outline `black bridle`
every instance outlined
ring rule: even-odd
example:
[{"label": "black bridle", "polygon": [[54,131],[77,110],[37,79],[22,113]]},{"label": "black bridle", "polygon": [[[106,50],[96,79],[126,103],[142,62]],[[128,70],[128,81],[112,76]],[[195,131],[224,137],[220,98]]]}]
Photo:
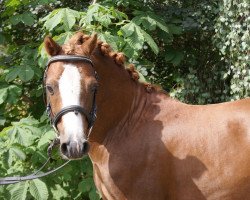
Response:
[{"label": "black bridle", "polygon": [[[57,55],[59,56],[54,56],[49,59],[45,70],[43,79],[44,93],[44,98],[46,106],[46,110],[49,117],[52,125],[54,129],[55,129],[57,133],[58,131],[57,125],[63,115],[69,112],[79,113],[79,112],[85,116],[88,122],[88,129],[90,130],[93,126],[94,123],[96,119],[96,113],[97,109],[96,102],[96,90],[94,91],[94,95],[93,99],[92,108],[90,112],[89,113],[86,109],[79,105],[72,105],[64,107],[56,114],[53,114],[50,103],[49,99],[46,96],[46,84],[47,72],[51,63],[57,62],[60,61],[74,62],[79,61],[83,62],[88,63],[93,67],[93,64],[90,58],[84,56],[72,55]],[[97,74],[95,70],[94,71],[96,80],[97,78]]]},{"label": "black bridle", "polygon": [[[59,56],[54,56],[50,58],[46,66],[46,67],[43,78],[44,94],[44,99],[46,107],[46,110],[50,119],[51,123],[54,128],[56,132],[58,132],[57,125],[62,116],[67,113],[70,112],[80,113],[84,115],[88,121],[89,135],[95,121],[96,117],[96,89],[94,92],[93,102],[91,111],[89,112],[88,113],[86,109],[79,105],[72,105],[62,108],[55,116],[52,112],[50,103],[49,98],[47,102],[46,91],[46,82],[47,72],[50,64],[54,62],[62,61],[73,62],[80,61],[88,63],[93,67],[93,63],[92,62],[89,58],[84,56],[70,55],[57,55]],[[0,178],[0,185],[4,185],[17,183],[21,181],[31,180],[34,179],[43,177],[48,175],[57,171],[63,167],[71,161],[69,160],[60,166],[55,169],[49,171],[41,174],[38,173],[41,172],[41,171],[51,159],[51,154],[52,148],[60,143],[60,141],[58,137],[56,137],[49,146],[47,151],[48,155],[48,158],[41,168],[35,172],[31,174],[26,176],[16,177],[10,177]],[[95,70],[94,69],[95,75],[96,79],[97,78],[97,74]]]}]

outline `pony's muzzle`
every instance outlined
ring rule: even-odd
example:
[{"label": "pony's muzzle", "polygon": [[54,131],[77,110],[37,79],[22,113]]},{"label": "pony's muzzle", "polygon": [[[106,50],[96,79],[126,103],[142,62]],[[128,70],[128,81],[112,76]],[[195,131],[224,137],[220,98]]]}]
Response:
[{"label": "pony's muzzle", "polygon": [[66,158],[71,159],[79,159],[83,157],[84,155],[88,153],[89,149],[89,144],[87,140],[84,140],[82,143],[74,141],[70,141],[66,143],[62,143],[60,147],[61,151],[61,152]]}]

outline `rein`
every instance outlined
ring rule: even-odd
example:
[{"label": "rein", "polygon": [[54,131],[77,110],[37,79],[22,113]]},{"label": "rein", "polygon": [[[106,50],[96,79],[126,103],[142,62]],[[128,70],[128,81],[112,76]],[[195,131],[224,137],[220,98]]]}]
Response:
[{"label": "rein", "polygon": [[[73,62],[80,61],[88,63],[93,67],[93,65],[92,61],[88,57],[75,55],[57,55],[59,56],[54,56],[49,59],[47,64],[46,67],[43,78],[43,86],[44,90],[43,94],[44,100],[46,107],[46,111],[50,119],[51,124],[58,134],[58,130],[57,125],[59,121],[63,115],[69,112],[73,112],[76,114],[80,113],[84,115],[86,118],[88,122],[89,133],[87,137],[89,137],[91,131],[93,126],[96,119],[96,113],[97,109],[96,102],[96,89],[94,92],[93,102],[91,111],[87,113],[86,109],[79,105],[72,105],[64,107],[55,115],[52,112],[52,111],[49,99],[47,102],[45,83],[47,75],[47,72],[51,63],[61,61],[65,61],[69,62],[69,61]],[[59,170],[69,163],[71,161],[69,160],[67,161],[60,166],[54,169],[41,174],[38,174],[47,164],[50,160],[52,160],[51,156],[51,152],[54,147],[60,144],[60,140],[57,136],[50,144],[47,150],[48,158],[44,164],[38,170],[33,173],[29,175],[23,176],[10,177],[0,178],[0,185],[4,185],[17,183],[23,181],[30,180],[43,177],[53,173]],[[98,79],[96,71],[94,70],[95,74],[95,78]]]},{"label": "rein", "polygon": [[5,185],[17,183],[23,181],[30,180],[43,177],[53,173],[59,170],[64,167],[64,166],[70,162],[70,160],[67,161],[60,166],[54,169],[41,174],[38,174],[47,164],[51,159],[52,161],[51,154],[52,149],[60,143],[59,138],[55,138],[50,144],[47,150],[48,158],[44,164],[36,171],[33,173],[29,175],[23,176],[10,177],[0,178],[0,185]]}]

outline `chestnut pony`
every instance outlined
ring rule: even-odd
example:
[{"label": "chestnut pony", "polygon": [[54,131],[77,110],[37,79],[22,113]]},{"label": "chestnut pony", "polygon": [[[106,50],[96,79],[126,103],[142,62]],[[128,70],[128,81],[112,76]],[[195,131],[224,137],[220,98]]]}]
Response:
[{"label": "chestnut pony", "polygon": [[[78,107],[66,111],[57,118],[56,128],[60,137],[60,148],[63,157],[67,159],[78,159],[88,153],[93,164],[95,184],[103,199],[160,200],[164,199],[177,200],[250,200],[250,98],[233,102],[202,106],[185,104],[171,98],[163,92],[148,84],[138,82],[138,74],[131,64],[125,70],[123,54],[112,52],[109,45],[98,40],[96,34],[89,36],[79,32],[74,35],[66,44],[60,46],[47,36],[44,42],[47,53],[54,58],[49,64],[46,74],[45,81],[47,92],[47,99],[51,108],[51,115],[52,119],[65,108],[74,105]],[[89,122],[94,118],[95,102],[97,110],[93,129]],[[60,56],[65,54],[66,58],[59,60]],[[78,59],[70,59],[75,55]]]}]

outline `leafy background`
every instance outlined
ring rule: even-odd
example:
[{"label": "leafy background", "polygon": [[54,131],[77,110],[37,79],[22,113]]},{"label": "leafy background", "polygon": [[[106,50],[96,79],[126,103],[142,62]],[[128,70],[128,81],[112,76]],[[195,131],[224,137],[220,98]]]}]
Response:
[{"label": "leafy background", "polygon": [[[25,175],[39,168],[46,159],[46,149],[49,143],[55,136],[44,113],[45,108],[43,104],[41,78],[47,58],[42,43],[44,36],[50,34],[58,43],[63,44],[75,31],[83,30],[87,33],[97,32],[100,39],[110,44],[115,51],[123,51],[127,57],[129,63],[134,63],[139,71],[142,81],[148,81],[160,85],[175,98],[187,103],[198,104],[214,103],[235,100],[249,96],[250,88],[250,78],[249,55],[250,50],[249,29],[250,20],[249,9],[249,4],[247,0],[200,1],[194,0],[187,1],[181,0],[103,0],[91,5],[89,1],[79,0],[71,1],[63,0],[59,1],[53,0],[5,0],[0,2],[0,146],[0,176]],[[72,162],[59,172],[48,177],[7,186],[0,186],[0,199],[100,199],[93,182],[91,161],[87,157],[82,160]],[[49,167],[54,168],[62,163],[57,151],[52,153],[54,158]]]}]

